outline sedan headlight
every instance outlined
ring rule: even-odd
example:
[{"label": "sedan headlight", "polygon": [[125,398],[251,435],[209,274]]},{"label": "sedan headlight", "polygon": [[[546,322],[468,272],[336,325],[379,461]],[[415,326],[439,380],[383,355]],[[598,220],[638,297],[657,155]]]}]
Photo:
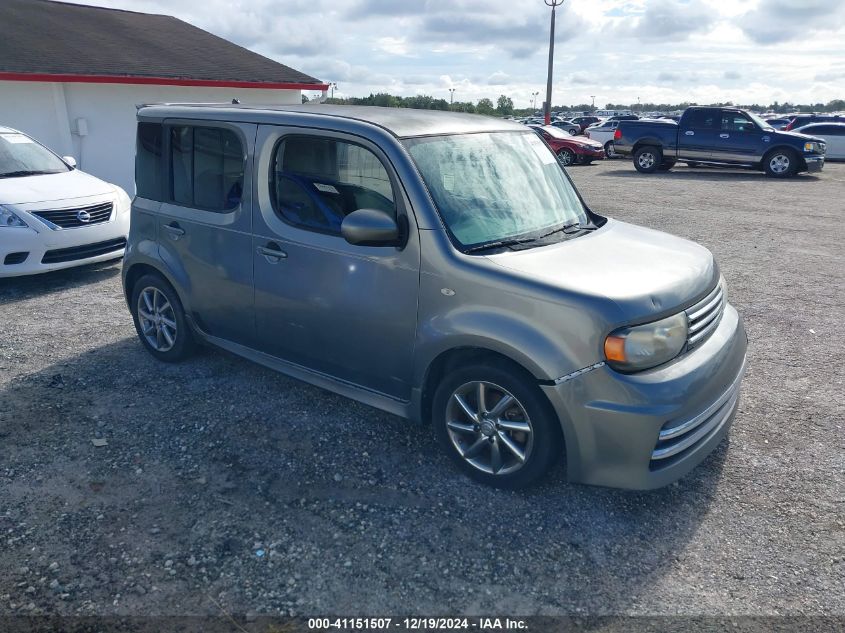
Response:
[{"label": "sedan headlight", "polygon": [[28,225],[17,215],[12,211],[0,205],[0,228],[7,227],[27,227]]},{"label": "sedan headlight", "polygon": [[604,345],[605,356],[610,366],[621,371],[636,371],[651,368],[669,361],[677,356],[685,346],[688,332],[688,321],[685,313],[680,313],[658,321],[636,326],[621,328],[611,333],[606,339]]}]

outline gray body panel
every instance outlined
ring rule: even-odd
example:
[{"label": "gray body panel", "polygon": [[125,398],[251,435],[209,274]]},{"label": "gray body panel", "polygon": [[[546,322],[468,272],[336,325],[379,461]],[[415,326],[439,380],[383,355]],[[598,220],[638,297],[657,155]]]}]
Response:
[{"label": "gray body panel", "polygon": [[[442,354],[469,349],[496,353],[522,366],[539,382],[558,414],[566,441],[569,473],[571,480],[625,487],[652,487],[669,481],[709,451],[698,447],[690,458],[656,474],[647,467],[660,425],[702,407],[735,381],[745,352],[745,335],[735,310],[728,308],[716,333],[705,344],[654,370],[626,376],[604,365],[603,339],[616,328],[677,313],[706,296],[719,280],[718,268],[708,250],[684,239],[611,220],[594,232],[533,249],[492,255],[464,254],[455,248],[400,137],[497,131],[524,132],[524,126],[486,117],[380,108],[302,107],[264,109],[165,105],[140,109],[140,120],[226,121],[244,131],[247,166],[243,200],[239,208],[215,218],[137,197],[133,204],[132,229],[124,265],[126,293],[142,265],[159,271],[174,287],[199,338],[288,374],[416,421],[424,418],[427,376]],[[353,141],[373,151],[383,162],[393,183],[398,215],[406,222],[406,240],[400,247],[353,246],[339,236],[305,230],[282,221],[272,210],[268,182],[270,156],[277,141],[286,134],[324,135]],[[177,220],[186,233],[175,240],[164,226]]]}]

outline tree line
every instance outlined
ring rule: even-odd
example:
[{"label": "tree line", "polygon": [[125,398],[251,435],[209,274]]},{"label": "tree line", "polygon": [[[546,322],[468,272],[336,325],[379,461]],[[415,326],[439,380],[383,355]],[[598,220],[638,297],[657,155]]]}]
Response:
[{"label": "tree line", "polygon": [[[482,98],[476,102],[466,101],[455,101],[450,104],[449,100],[425,95],[419,95],[406,97],[380,92],[364,97],[328,98],[325,103],[347,105],[364,105],[405,108],[441,110],[503,116],[527,116],[533,114],[538,110],[531,108],[516,109],[512,99],[506,95],[500,95],[495,103],[489,98]],[[845,111],[845,99],[836,99],[827,103],[803,104],[789,102],[765,104],[735,104],[731,101],[706,104],[687,102],[677,104],[659,103],[625,104],[607,103],[603,109],[614,110],[631,110],[635,112],[647,112],[658,111],[662,112],[681,111],[690,106],[701,105],[717,107],[733,106],[754,111],[782,113],[801,112],[836,112]],[[565,113],[578,112],[589,112],[594,110],[593,105],[584,103],[575,105],[553,105],[552,111]],[[308,101],[308,97],[303,94],[303,102]]]}]

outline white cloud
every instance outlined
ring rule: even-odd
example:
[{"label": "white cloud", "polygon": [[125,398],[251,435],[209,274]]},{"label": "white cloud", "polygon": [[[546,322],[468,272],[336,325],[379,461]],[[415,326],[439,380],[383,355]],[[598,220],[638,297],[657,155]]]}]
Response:
[{"label": "white cloud", "polygon": [[[845,96],[841,62],[845,55],[845,3],[840,0],[568,0],[558,9],[553,103],[589,103],[593,94],[597,104],[676,101],[793,102],[824,102]],[[508,94],[519,108],[529,106],[534,92],[545,93],[550,11],[540,0],[519,3],[512,0],[284,0],[70,0],[76,2],[173,15],[321,79],[338,82],[337,94],[348,96],[384,91],[407,95],[426,94],[449,100],[448,88],[456,88],[455,100],[474,100]],[[800,46],[782,47],[784,42],[800,42]]]}]

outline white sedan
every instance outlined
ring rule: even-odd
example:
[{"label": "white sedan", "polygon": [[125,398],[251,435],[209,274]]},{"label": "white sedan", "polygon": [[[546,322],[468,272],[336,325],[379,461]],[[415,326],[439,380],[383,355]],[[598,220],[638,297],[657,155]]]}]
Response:
[{"label": "white sedan", "polygon": [[584,133],[587,138],[601,143],[604,148],[606,157],[611,158],[616,156],[613,147],[614,134],[619,123],[619,120],[607,120],[594,124],[588,127]]},{"label": "white sedan", "polygon": [[124,190],[78,170],[72,157],[60,157],[27,135],[10,128],[0,127],[0,278],[38,273],[118,258],[123,255],[130,222],[130,199]]},{"label": "white sedan", "polygon": [[845,123],[833,122],[822,122],[821,121],[806,125],[792,131],[812,136],[824,140],[826,147],[825,157],[829,159],[845,159]]}]

